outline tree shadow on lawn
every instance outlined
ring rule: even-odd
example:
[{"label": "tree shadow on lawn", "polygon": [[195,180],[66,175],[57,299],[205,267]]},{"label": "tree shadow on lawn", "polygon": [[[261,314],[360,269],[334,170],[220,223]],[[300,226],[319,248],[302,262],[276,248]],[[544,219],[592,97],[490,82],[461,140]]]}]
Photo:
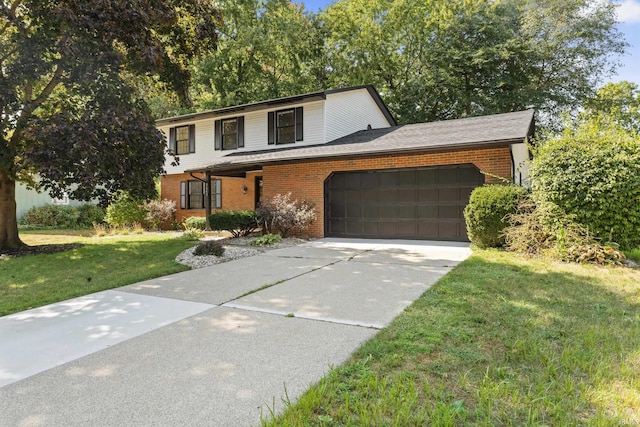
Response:
[{"label": "tree shadow on lawn", "polygon": [[0,250],[0,259],[5,259],[11,257],[19,257],[33,255],[57,253],[79,248],[84,246],[84,244],[78,243],[71,243],[67,244],[48,244],[28,246],[27,245],[16,248]]}]

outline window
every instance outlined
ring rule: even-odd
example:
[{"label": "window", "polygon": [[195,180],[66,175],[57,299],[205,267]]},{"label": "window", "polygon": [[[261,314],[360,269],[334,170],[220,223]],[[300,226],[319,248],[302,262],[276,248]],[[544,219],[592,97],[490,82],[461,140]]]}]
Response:
[{"label": "window", "polygon": [[[206,193],[206,187],[204,182],[199,180],[190,180],[180,182],[180,209],[205,209]],[[221,209],[221,180],[211,178],[211,209]]]},{"label": "window", "polygon": [[69,205],[69,197],[67,193],[65,191],[60,198],[52,198],[51,202],[55,205]]},{"label": "window", "polygon": [[240,117],[217,120],[215,122],[215,150],[230,150],[244,147],[244,117]]},{"label": "window", "polygon": [[184,125],[186,126],[181,126],[170,128],[169,148],[172,153],[179,155],[187,154],[195,152],[195,125]]},{"label": "window", "polygon": [[298,107],[290,109],[277,111],[268,113],[268,144],[284,144],[293,143],[303,140],[303,107]]}]

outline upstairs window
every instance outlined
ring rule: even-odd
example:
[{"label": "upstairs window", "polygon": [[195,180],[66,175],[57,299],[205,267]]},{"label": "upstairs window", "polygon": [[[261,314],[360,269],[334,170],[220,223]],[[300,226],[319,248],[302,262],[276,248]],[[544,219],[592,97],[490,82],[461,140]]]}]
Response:
[{"label": "upstairs window", "polygon": [[295,108],[277,111],[268,113],[268,144],[288,144],[303,140],[303,107]]},{"label": "upstairs window", "polygon": [[230,150],[244,147],[244,117],[240,117],[217,120],[215,122],[215,150]]},{"label": "upstairs window", "polygon": [[172,153],[179,155],[195,153],[195,125],[184,125],[186,126],[181,126],[170,128],[169,149]]}]

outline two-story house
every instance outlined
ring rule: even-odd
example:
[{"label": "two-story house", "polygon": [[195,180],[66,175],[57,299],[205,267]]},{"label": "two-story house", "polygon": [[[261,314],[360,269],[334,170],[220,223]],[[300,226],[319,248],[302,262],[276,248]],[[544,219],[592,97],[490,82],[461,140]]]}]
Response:
[{"label": "two-story house", "polygon": [[472,189],[499,176],[519,182],[526,179],[527,139],[533,132],[533,110],[447,121],[398,126],[377,91],[370,85],[318,92],[158,120],[156,125],[167,135],[169,147],[179,158],[179,166],[171,165],[172,158],[167,157],[166,174],[161,180],[162,198],[176,200],[178,219],[205,214],[214,210],[254,209],[260,202],[276,195],[291,192],[293,197],[313,203],[319,216],[309,231],[310,236],[361,237],[466,240],[466,229],[462,212]]}]

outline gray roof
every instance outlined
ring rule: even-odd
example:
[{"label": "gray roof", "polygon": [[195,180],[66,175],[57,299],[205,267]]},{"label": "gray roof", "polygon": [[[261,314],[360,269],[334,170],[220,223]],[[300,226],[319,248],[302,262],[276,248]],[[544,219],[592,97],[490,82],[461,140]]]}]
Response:
[{"label": "gray roof", "polygon": [[306,146],[291,146],[275,149],[247,152],[234,152],[212,162],[190,170],[187,172],[198,172],[209,171],[222,174],[257,168],[267,164],[339,157],[354,157],[381,154],[395,154],[407,152],[420,152],[450,150],[491,146],[501,146],[524,142],[534,131],[534,109],[518,112],[399,126],[359,131],[325,144]]},{"label": "gray roof", "polygon": [[380,109],[381,112],[392,126],[398,124],[393,116],[377,91],[371,84],[358,86],[347,87],[303,94],[299,95],[268,100],[254,103],[227,107],[217,109],[171,117],[156,120],[156,125],[163,125],[187,122],[225,115],[239,113],[243,113],[300,103],[303,102],[326,99],[327,95],[335,93],[345,92],[362,89],[366,89]]}]

